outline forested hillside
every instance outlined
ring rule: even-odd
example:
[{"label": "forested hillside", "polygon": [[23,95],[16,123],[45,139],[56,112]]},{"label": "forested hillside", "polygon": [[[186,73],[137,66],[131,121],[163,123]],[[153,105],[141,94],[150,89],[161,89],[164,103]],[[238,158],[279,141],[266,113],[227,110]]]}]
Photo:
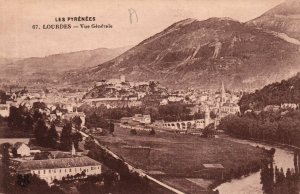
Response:
[{"label": "forested hillside", "polygon": [[297,74],[297,75],[287,80],[282,80],[284,81],[274,83],[266,86],[262,89],[258,90],[254,93],[244,95],[240,101],[239,104],[241,107],[241,109],[244,113],[244,111],[249,109],[256,110],[260,110],[266,106],[269,105],[279,105],[282,103],[300,103],[300,73]]}]

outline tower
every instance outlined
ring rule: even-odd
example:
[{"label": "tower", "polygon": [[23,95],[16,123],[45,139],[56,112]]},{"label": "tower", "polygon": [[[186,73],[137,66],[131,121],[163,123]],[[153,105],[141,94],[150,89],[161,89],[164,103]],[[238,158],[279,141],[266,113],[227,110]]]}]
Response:
[{"label": "tower", "polygon": [[74,145],[74,143],[72,143],[72,146],[71,155],[74,156],[76,155],[76,151]]},{"label": "tower", "polygon": [[122,75],[121,74],[120,79],[121,82],[125,82],[126,81],[125,76],[126,75]]},{"label": "tower", "polygon": [[221,91],[221,97],[220,95],[221,99],[220,101],[221,103],[221,107],[226,101],[226,93],[223,81],[222,80]]},{"label": "tower", "polygon": [[209,106],[206,106],[205,113],[204,124],[204,128],[210,124],[210,111],[208,107]]}]

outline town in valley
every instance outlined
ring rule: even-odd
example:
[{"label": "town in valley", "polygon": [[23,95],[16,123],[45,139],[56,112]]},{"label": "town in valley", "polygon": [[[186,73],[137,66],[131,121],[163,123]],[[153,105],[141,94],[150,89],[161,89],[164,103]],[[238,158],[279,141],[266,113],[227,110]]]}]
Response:
[{"label": "town in valley", "polygon": [[[201,20],[186,17],[151,36],[143,37],[142,41],[132,46],[109,49],[105,48],[78,51],[54,53],[41,57],[5,58],[0,48],[0,193],[11,194],[85,194],[141,194],[173,193],[218,194],[241,194],[246,193],[263,194],[295,194],[300,192],[300,30],[300,0],[287,0],[268,7],[269,10],[243,23],[227,17],[213,17]],[[65,17],[55,17],[56,24],[42,27],[50,32],[52,28],[71,31],[84,29],[81,33],[89,33],[89,28],[104,28],[98,31],[110,30],[119,33],[118,24],[91,24],[99,16],[90,15],[86,17]],[[87,35],[82,39],[71,40],[84,45]],[[38,23],[32,27],[35,33],[40,33]],[[106,33],[101,39],[112,42]],[[134,32],[133,28],[128,30],[128,34]],[[131,27],[138,24],[130,21]]]}]

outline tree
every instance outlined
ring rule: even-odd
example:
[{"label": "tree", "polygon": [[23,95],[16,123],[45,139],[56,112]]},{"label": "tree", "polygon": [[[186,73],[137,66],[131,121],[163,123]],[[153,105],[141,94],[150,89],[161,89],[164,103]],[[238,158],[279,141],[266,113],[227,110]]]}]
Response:
[{"label": "tree", "polygon": [[109,133],[112,134],[113,134],[114,130],[115,126],[114,128],[114,123],[111,121],[110,120],[109,127]]},{"label": "tree", "polygon": [[45,110],[47,107],[45,103],[43,102],[34,102],[32,108],[35,109],[40,109]]},{"label": "tree", "polygon": [[46,125],[45,121],[43,119],[39,119],[36,124],[35,127],[34,133],[35,135],[36,141],[39,145],[44,146],[48,146],[49,142],[47,136],[48,138],[48,127]]},{"label": "tree", "polygon": [[43,114],[37,110],[34,110],[33,117],[33,121],[36,122],[39,120],[40,120],[44,119]]},{"label": "tree", "polygon": [[210,124],[204,128],[202,134],[203,137],[207,138],[208,137],[212,137],[215,133],[214,124]]},{"label": "tree", "polygon": [[33,126],[34,122],[32,117],[33,116],[29,115],[25,118],[24,125],[24,130],[31,131],[33,130]]},{"label": "tree", "polygon": [[0,90],[0,102],[1,104],[5,104],[7,99],[8,99],[7,95],[5,94],[7,93],[2,90]]},{"label": "tree", "polygon": [[72,120],[73,124],[75,125],[75,129],[80,130],[81,128],[82,121],[80,117],[81,116],[75,116]]},{"label": "tree", "polygon": [[60,145],[61,149],[70,151],[72,144],[72,124],[68,122],[68,123],[65,124],[62,130],[60,138]]},{"label": "tree", "polygon": [[9,148],[12,146],[8,143],[4,143],[0,145],[0,151],[2,156],[2,160],[3,164],[7,164],[8,166],[10,156],[9,153]]},{"label": "tree", "polygon": [[86,126],[89,128],[93,128],[97,127],[106,128],[106,130],[109,126],[109,123],[102,117],[101,117],[94,112],[92,114],[88,114],[86,118]]},{"label": "tree", "polygon": [[149,85],[150,91],[152,94],[155,92],[156,83],[154,81],[150,81]]},{"label": "tree", "polygon": [[48,135],[49,147],[56,148],[57,146],[57,142],[59,138],[59,136],[56,130],[55,124],[51,124],[50,131],[49,129]]},{"label": "tree", "polygon": [[22,113],[22,108],[21,106],[18,108],[13,106],[11,107],[10,108],[10,113],[8,119],[8,126],[12,129],[19,129],[23,127],[23,125],[24,117],[22,117],[23,111]]},{"label": "tree", "polygon": [[80,142],[83,140],[81,133],[77,132],[76,131],[73,135],[72,133],[72,141],[74,144],[75,149],[78,149],[79,143]]},{"label": "tree", "polygon": [[155,132],[154,128],[151,128],[151,132],[150,130],[149,135],[153,136],[154,135],[157,133]]},{"label": "tree", "polygon": [[135,129],[131,129],[130,132],[131,135],[137,135],[137,131]]}]

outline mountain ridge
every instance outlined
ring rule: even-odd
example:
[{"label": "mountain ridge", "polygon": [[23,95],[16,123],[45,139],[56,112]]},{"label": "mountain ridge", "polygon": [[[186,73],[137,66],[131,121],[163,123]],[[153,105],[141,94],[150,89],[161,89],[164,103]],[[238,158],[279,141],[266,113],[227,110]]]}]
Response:
[{"label": "mountain ridge", "polygon": [[[237,86],[241,88],[248,87],[260,87],[267,83],[286,78],[292,75],[299,66],[295,65],[299,60],[299,46],[287,42],[276,36],[234,20],[226,18],[210,18],[202,21],[192,19],[188,19],[177,22],[171,25],[162,31],[146,39],[121,55],[111,60],[91,68],[84,72],[69,72],[70,75],[76,75],[76,83],[83,82],[94,82],[101,79],[105,79],[123,74],[134,81],[154,79],[159,81],[164,84],[171,87],[178,86],[182,88],[187,86],[198,87],[217,87],[221,80],[231,87]],[[64,76],[64,80],[70,80],[74,82],[67,72]],[[286,67],[280,71],[274,69]]]},{"label": "mountain ridge", "polygon": [[246,24],[252,26],[260,28],[266,30],[268,30],[276,32],[284,33],[292,38],[295,38],[300,41],[300,1],[298,0],[288,0],[276,6],[260,16],[254,19],[247,22]]},{"label": "mountain ridge", "polygon": [[104,62],[113,58],[119,55],[131,47],[127,46],[128,47],[123,47],[110,49],[106,48],[100,48],[92,50],[88,50],[78,51],[66,53],[53,54],[43,57],[31,57],[23,59],[12,61],[11,60],[0,63],[1,70],[0,71],[0,75],[4,78],[12,80],[12,79],[21,80],[39,79],[41,78],[46,79],[51,82],[52,79],[59,79],[60,74],[66,71],[74,69],[83,68],[84,69],[96,65],[100,62]]}]

